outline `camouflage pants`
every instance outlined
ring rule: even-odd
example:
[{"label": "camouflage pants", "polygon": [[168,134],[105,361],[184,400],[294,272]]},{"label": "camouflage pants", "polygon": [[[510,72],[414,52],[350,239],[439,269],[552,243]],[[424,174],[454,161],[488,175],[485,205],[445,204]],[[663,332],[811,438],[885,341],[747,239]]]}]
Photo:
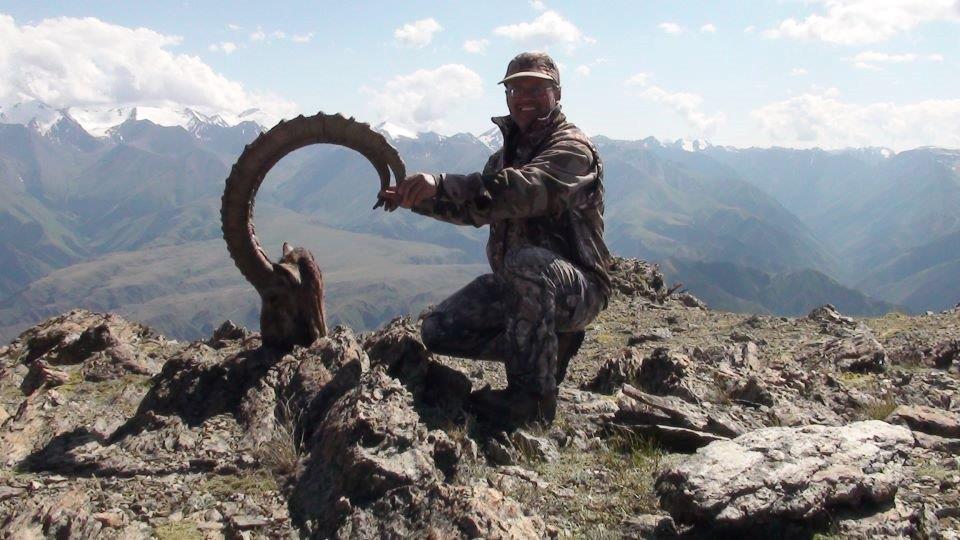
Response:
[{"label": "camouflage pants", "polygon": [[[566,363],[580,345],[585,327],[597,316],[607,301],[594,278],[551,251],[537,247],[526,247],[506,254],[503,273],[481,275],[435,307],[422,321],[422,339],[432,352],[456,357],[501,361],[505,362],[509,387],[523,388],[541,396],[556,392],[558,382],[566,368]],[[558,348],[568,350],[560,351],[562,366],[558,366]]]}]

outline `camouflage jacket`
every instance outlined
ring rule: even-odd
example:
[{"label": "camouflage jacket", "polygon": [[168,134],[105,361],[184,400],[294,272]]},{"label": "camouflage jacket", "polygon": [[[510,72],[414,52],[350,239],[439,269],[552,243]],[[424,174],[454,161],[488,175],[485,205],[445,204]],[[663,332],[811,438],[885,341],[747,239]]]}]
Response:
[{"label": "camouflage jacket", "polygon": [[415,212],[451,223],[476,226],[491,225],[486,255],[495,274],[502,271],[505,254],[512,249],[529,245],[550,249],[596,277],[603,288],[604,295],[609,296],[610,282],[607,270],[610,256],[603,239],[603,166],[597,149],[580,129],[568,122],[558,106],[546,119],[536,121],[526,133],[521,133],[509,116],[492,118],[503,132],[504,146],[489,158],[483,172],[468,174],[441,174],[437,196],[412,208]]}]

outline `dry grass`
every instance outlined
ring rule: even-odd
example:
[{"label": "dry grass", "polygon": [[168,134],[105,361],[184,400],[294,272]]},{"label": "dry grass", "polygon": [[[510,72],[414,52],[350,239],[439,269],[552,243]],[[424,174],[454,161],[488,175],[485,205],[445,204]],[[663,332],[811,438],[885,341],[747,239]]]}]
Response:
[{"label": "dry grass", "polygon": [[860,417],[865,420],[884,420],[896,409],[898,405],[894,399],[890,397],[884,399],[868,405],[863,406],[860,411]]},{"label": "dry grass", "polygon": [[271,438],[257,449],[257,456],[261,464],[273,474],[277,482],[281,482],[295,471],[303,448],[303,442],[297,435],[297,427],[299,423],[301,412],[292,407],[289,400],[278,403],[277,407],[274,428]]}]

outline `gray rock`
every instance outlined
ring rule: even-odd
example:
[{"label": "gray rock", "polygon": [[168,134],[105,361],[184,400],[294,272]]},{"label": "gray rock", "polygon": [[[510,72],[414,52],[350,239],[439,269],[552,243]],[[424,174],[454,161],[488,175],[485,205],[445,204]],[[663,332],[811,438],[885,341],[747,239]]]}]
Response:
[{"label": "gray rock", "polygon": [[887,418],[887,422],[909,426],[914,431],[943,437],[960,438],[960,415],[941,409],[919,405],[899,405]]},{"label": "gray rock", "polygon": [[511,439],[516,449],[528,458],[543,462],[551,462],[556,461],[559,457],[559,452],[555,445],[549,438],[541,437],[537,437],[530,433],[522,429],[514,432]]},{"label": "gray rock", "polygon": [[656,480],[656,488],[662,504],[677,521],[722,530],[755,531],[778,521],[813,522],[821,519],[837,507],[854,508],[867,504],[879,504],[892,502],[902,476],[903,452],[913,446],[913,438],[909,430],[880,421],[866,421],[840,427],[808,426],[797,428],[767,428],[752,432],[730,441],[715,442],[697,451],[695,455],[662,471]]},{"label": "gray rock", "polygon": [[678,395],[683,397],[692,398],[692,393],[683,385],[683,381],[691,364],[690,359],[684,354],[671,351],[663,346],[656,349],[643,361],[637,378],[638,384],[645,391],[659,395]]},{"label": "gray rock", "polygon": [[869,331],[861,331],[851,336],[838,338],[827,342],[821,355],[832,362],[838,369],[855,372],[881,372],[885,369],[886,359],[886,353],[883,347]]},{"label": "gray rock", "polygon": [[832,304],[826,304],[812,310],[807,316],[808,320],[829,324],[833,324],[852,327],[857,325],[855,320],[849,317],[843,316]]},{"label": "gray rock", "polygon": [[594,377],[585,387],[595,392],[611,394],[617,391],[623,384],[628,383],[634,384],[638,379],[643,359],[639,350],[634,348],[625,348],[617,355],[606,360],[601,366]]},{"label": "gray rock", "polygon": [[486,442],[485,449],[486,454],[492,463],[502,466],[509,466],[514,465],[517,461],[516,451],[512,448],[494,439],[491,439]]},{"label": "gray rock", "polygon": [[632,336],[628,340],[628,346],[632,346],[648,342],[663,342],[668,341],[673,338],[673,334],[669,328],[663,327],[651,329]]}]

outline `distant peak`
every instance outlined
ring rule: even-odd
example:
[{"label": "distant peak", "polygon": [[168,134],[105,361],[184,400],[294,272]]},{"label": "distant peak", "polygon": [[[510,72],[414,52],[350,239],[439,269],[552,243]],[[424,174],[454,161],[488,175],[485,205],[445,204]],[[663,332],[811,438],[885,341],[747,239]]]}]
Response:
[{"label": "distant peak", "polygon": [[385,121],[373,127],[373,129],[378,132],[387,135],[392,139],[397,140],[402,137],[405,138],[416,139],[418,136],[416,131],[404,127],[390,122]]}]

